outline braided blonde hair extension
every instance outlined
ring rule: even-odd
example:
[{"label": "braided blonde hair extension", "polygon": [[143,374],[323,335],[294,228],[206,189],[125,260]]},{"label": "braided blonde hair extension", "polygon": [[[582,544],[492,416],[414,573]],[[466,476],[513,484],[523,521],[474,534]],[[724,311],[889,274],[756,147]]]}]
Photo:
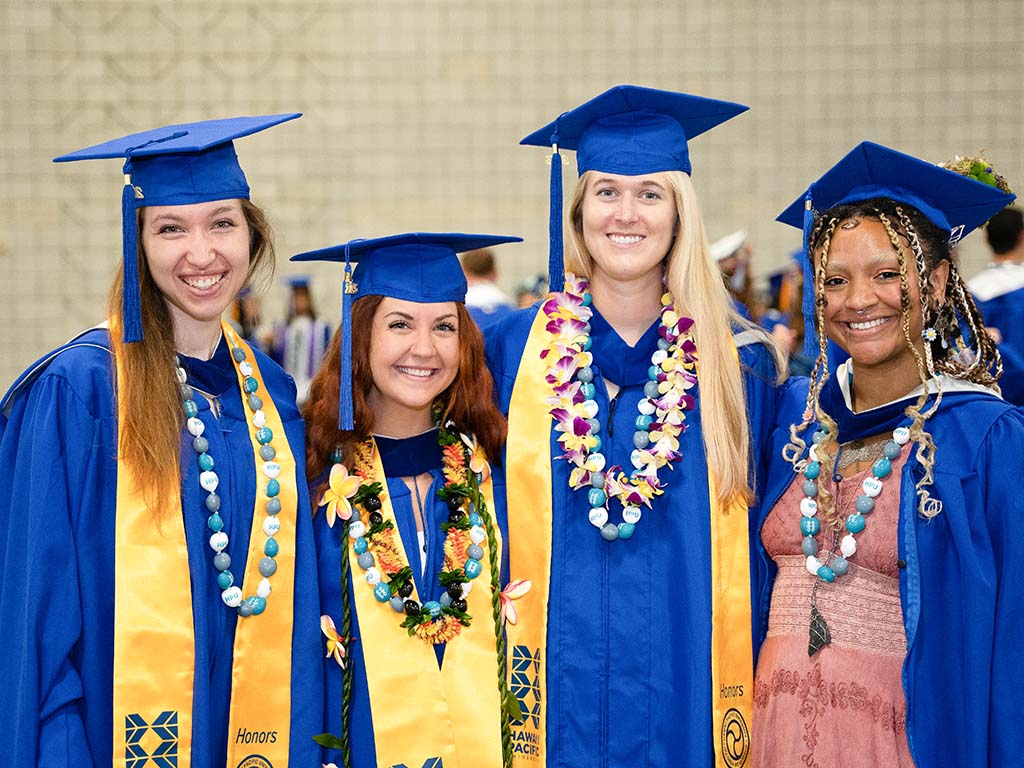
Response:
[{"label": "braided blonde hair extension", "polygon": [[[925,427],[925,421],[936,412],[942,398],[942,390],[939,381],[935,379],[937,389],[935,401],[932,407],[925,412],[930,393],[928,387],[924,387],[916,403],[907,407],[905,414],[911,418],[910,435],[916,446],[916,457],[925,472],[914,488],[918,497],[918,512],[926,517],[933,517],[941,512],[942,502],[932,498],[926,487],[932,484],[936,448],[932,437]],[[910,316],[911,304],[907,260],[898,233],[885,212],[875,209],[875,213],[885,229],[896,254],[899,265],[901,292],[901,326],[905,340],[916,361],[920,380],[925,384],[933,378],[930,344],[925,343],[927,362],[923,359],[910,334]],[[928,317],[928,301],[929,285],[928,276],[923,268],[923,251],[918,263],[918,283],[923,323]],[[913,242],[908,234],[908,242]]]}]

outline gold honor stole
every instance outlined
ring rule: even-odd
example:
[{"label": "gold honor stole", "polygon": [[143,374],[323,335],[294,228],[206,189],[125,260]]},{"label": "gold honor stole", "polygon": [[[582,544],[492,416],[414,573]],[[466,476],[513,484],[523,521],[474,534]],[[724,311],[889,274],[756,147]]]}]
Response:
[{"label": "gold honor stole", "polygon": [[[438,757],[445,768],[500,768],[502,763],[501,720],[497,651],[491,597],[491,573],[489,556],[480,561],[483,568],[466,598],[472,623],[447,645],[440,669],[432,644],[411,636],[401,626],[402,616],[374,597],[372,588],[353,575],[354,599],[370,701],[378,768],[402,765],[419,767]],[[491,477],[480,486],[494,522],[497,562],[501,562],[501,537],[496,520]],[[397,528],[393,506],[388,494],[382,494],[381,516]],[[374,443],[373,465],[375,478],[385,478],[379,454]],[[415,565],[399,535],[393,538],[408,563]],[[352,562],[358,559],[354,549],[349,549]],[[411,598],[422,603],[414,587]],[[345,545],[354,548],[355,540],[350,538]]]},{"label": "gold honor stole", "polygon": [[[122,768],[155,764],[157,756],[181,768],[190,766],[192,743],[192,709],[195,657],[190,575],[183,514],[172,514],[158,526],[144,501],[136,474],[118,458],[115,536],[115,587],[113,719],[114,744],[113,765]],[[290,723],[291,649],[294,590],[295,531],[297,496],[295,462],[280,416],[261,375],[251,348],[225,323],[222,330],[233,343],[245,350],[271,432],[280,471],[281,528],[275,537],[279,545],[273,591],[264,614],[237,619],[234,647],[227,767],[233,768],[252,756],[264,759],[255,765],[283,768],[287,765]],[[266,480],[253,425],[249,419],[257,487],[246,573],[240,587],[251,595],[262,578],[258,571],[265,541],[262,527]],[[123,370],[118,366],[118,390],[124,391]],[[180,495],[167,508],[181,509]],[[124,420],[119,407],[119,441]],[[152,597],[154,585],[159,589],[159,600]],[[240,392],[243,377],[238,371]]]},{"label": "gold honor stole", "polygon": [[[531,579],[533,589],[519,600],[517,624],[507,626],[512,693],[519,699],[524,715],[523,725],[513,727],[514,765],[518,768],[534,768],[546,766],[546,646],[551,554],[552,482],[550,439],[552,421],[546,401],[552,392],[545,378],[549,365],[539,356],[549,343],[546,314],[539,308],[529,333],[514,385],[508,413],[509,428],[506,453],[506,480],[510,552],[510,580]],[[713,478],[708,476],[710,505],[712,617],[711,662],[713,741],[718,768],[739,768],[749,763],[753,687],[747,505],[739,498],[723,509],[716,496]]]}]

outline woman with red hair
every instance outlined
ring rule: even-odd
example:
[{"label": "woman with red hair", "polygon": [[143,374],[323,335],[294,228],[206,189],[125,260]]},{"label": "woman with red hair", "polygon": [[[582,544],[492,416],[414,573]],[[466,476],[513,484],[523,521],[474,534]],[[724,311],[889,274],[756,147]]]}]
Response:
[{"label": "woman with red hair", "polygon": [[[325,721],[328,732],[318,739],[339,766],[421,765],[430,760],[495,767],[511,763],[510,727],[501,705],[511,699],[506,686],[501,584],[505,514],[495,506],[488,460],[499,456],[507,425],[492,400],[493,383],[484,361],[483,338],[464,307],[466,284],[456,253],[519,239],[480,235],[411,233],[327,248],[292,258],[346,262],[344,315],[324,363],[312,383],[305,411],[308,428],[307,471],[319,507],[315,516],[327,690]],[[349,260],[359,262],[353,276]]]}]

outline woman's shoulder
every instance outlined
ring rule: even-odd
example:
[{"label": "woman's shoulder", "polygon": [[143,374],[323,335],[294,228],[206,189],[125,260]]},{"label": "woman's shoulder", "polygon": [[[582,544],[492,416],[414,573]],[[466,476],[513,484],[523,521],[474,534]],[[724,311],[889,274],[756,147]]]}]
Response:
[{"label": "woman's shoulder", "polygon": [[109,407],[113,400],[113,361],[109,333],[105,328],[97,327],[85,331],[63,345],[52,350],[29,366],[12,385],[2,400],[2,413],[7,417],[18,403],[28,397],[42,381],[70,390],[87,405],[101,409]]},{"label": "woman's shoulder", "polygon": [[782,363],[778,349],[768,334],[758,326],[749,324],[733,329],[732,342],[736,349],[742,366],[745,370],[753,373],[761,378],[773,381],[777,380]]},{"label": "woman's shoulder", "polygon": [[487,358],[493,374],[515,375],[528,335],[541,305],[537,303],[530,307],[518,310],[487,326],[484,333]]},{"label": "woman's shoulder", "polygon": [[1024,450],[1024,409],[1007,402],[994,393],[978,392],[952,392],[943,396],[939,409],[925,424],[937,439],[937,446],[940,452],[944,443],[954,444],[964,449],[974,446],[978,452],[1012,455],[1014,462],[1019,461],[1020,451]]}]

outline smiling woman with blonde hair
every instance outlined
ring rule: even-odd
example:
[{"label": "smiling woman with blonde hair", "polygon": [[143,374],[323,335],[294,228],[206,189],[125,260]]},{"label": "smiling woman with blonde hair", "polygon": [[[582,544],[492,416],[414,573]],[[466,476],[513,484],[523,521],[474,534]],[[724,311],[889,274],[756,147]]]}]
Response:
[{"label": "smiling woman with blonde hair", "polygon": [[[505,461],[510,535],[510,577],[534,585],[518,606],[519,622],[509,629],[513,688],[524,717],[513,733],[525,766],[670,765],[685,755],[689,766],[741,765],[748,755],[752,666],[748,508],[755,495],[755,466],[761,455],[763,426],[771,421],[777,369],[770,343],[735,315],[715,262],[710,258],[702,215],[690,178],[689,140],[746,110],[742,105],[635,86],[619,86],[566,113],[522,142],[553,147],[551,283],[554,290],[537,310],[525,310],[487,329],[488,358],[510,426]],[[560,148],[575,149],[580,174],[567,213],[568,244],[562,253]]]}]

